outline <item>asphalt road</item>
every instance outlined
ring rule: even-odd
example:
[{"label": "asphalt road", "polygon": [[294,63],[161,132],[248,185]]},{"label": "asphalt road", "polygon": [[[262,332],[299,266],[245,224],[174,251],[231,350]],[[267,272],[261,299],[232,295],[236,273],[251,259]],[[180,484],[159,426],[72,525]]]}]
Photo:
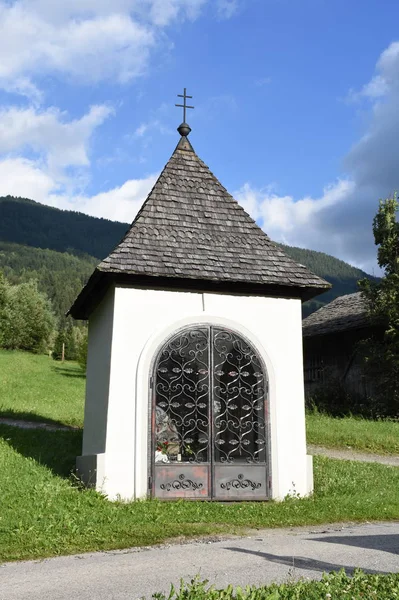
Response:
[{"label": "asphalt road", "polygon": [[134,600],[144,597],[149,599],[155,591],[169,591],[171,582],[177,584],[182,576],[187,581],[196,574],[222,587],[230,583],[234,585],[258,584],[275,581],[285,581],[292,578],[319,578],[323,571],[337,570],[343,567],[348,571],[360,567],[373,573],[399,572],[399,522],[356,526],[340,525],[325,527],[303,528],[288,530],[260,530],[250,537],[237,537],[215,541],[205,541],[148,548],[87,554],[36,561],[13,563],[3,563],[0,567],[0,600]]}]

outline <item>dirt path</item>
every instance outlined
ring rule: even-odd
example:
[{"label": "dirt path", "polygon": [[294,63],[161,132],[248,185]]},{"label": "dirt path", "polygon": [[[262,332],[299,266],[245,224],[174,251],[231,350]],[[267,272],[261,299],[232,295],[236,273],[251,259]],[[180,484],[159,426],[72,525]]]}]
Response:
[{"label": "dirt path", "polygon": [[23,429],[38,429],[50,431],[67,431],[80,429],[78,427],[61,425],[42,422],[20,420],[11,418],[0,417],[0,424],[16,427]]},{"label": "dirt path", "polygon": [[387,456],[347,449],[333,448],[329,448],[307,444],[308,454],[317,455],[322,455],[330,458],[348,460],[363,462],[371,462],[395,466],[399,467],[399,456],[396,455],[392,456]]}]

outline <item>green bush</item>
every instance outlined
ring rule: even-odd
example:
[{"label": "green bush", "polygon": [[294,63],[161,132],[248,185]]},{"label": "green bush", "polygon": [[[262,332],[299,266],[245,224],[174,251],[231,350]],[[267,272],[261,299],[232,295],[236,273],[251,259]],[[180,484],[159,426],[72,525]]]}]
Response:
[{"label": "green bush", "polygon": [[36,281],[32,281],[13,286],[2,280],[0,284],[1,288],[0,327],[0,345],[6,349],[20,349],[39,353],[47,350],[50,335],[54,327],[55,320],[48,299],[38,290]]},{"label": "green bush", "polygon": [[378,402],[373,398],[349,390],[339,378],[325,373],[323,382],[305,395],[305,404],[307,409],[312,412],[316,411],[336,417],[342,417],[354,415],[366,418],[376,418],[384,415]]},{"label": "green bush", "polygon": [[314,388],[309,392],[305,392],[305,405],[307,410],[311,412],[318,412],[329,415],[333,417],[343,417],[354,416],[369,419],[396,419],[398,415],[397,409],[393,406],[389,396],[378,393],[378,387],[369,385],[370,391],[367,396],[349,389],[340,378],[331,376],[325,373],[324,382]]}]

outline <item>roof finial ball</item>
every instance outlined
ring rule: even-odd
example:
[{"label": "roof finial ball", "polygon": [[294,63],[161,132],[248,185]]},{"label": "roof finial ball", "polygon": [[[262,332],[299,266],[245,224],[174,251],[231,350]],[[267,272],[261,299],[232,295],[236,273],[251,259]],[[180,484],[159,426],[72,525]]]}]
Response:
[{"label": "roof finial ball", "polygon": [[186,88],[184,88],[184,92],[183,95],[179,94],[177,96],[183,98],[183,104],[175,104],[175,106],[183,108],[183,121],[179,126],[177,129],[181,136],[183,137],[187,137],[191,131],[191,130],[190,126],[186,123],[186,110],[187,108],[191,109],[195,108],[193,106],[189,106],[185,103],[188,98],[190,99],[193,97],[186,94]]}]

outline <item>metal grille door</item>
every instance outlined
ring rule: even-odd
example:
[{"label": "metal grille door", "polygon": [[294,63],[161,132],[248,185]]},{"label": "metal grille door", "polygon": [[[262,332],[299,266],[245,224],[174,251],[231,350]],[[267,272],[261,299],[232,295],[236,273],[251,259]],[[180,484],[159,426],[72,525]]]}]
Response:
[{"label": "metal grille door", "polygon": [[164,344],[156,359],[153,387],[153,417],[151,454],[153,458],[153,475],[152,492],[157,498],[192,498],[236,500],[245,499],[266,499],[268,495],[268,482],[267,378],[261,360],[251,344],[232,331],[210,326],[185,329],[176,334]]}]

